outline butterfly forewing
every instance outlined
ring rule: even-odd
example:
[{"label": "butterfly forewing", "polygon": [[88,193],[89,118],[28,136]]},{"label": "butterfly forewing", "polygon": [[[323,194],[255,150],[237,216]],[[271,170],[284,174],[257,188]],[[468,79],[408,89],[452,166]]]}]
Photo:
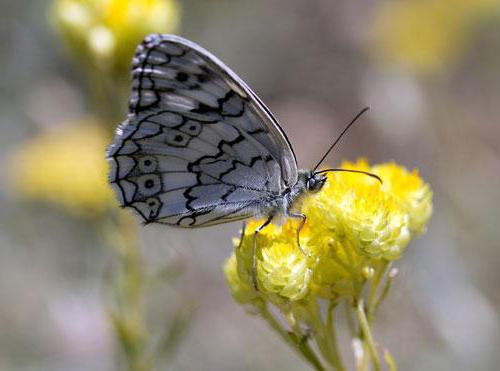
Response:
[{"label": "butterfly forewing", "polygon": [[133,63],[133,78],[129,117],[119,128],[114,142],[107,153],[111,164],[111,180],[122,205],[133,207],[148,222],[155,222],[184,226],[205,226],[245,218],[263,209],[268,201],[296,182],[297,170],[295,159],[289,143],[269,111],[246,85],[230,70],[211,54],[195,44],[175,36],[149,35],[138,48]]}]

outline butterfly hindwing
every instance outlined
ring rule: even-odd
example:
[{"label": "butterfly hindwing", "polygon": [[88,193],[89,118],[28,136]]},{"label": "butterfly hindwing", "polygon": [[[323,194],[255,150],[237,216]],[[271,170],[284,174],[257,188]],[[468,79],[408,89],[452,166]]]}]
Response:
[{"label": "butterfly hindwing", "polygon": [[191,42],[174,36],[150,35],[138,48],[133,63],[133,78],[129,117],[119,128],[114,142],[107,153],[111,164],[111,180],[122,205],[132,207],[148,222],[155,222],[184,226],[205,226],[248,217],[264,208],[267,202],[296,180],[297,172],[295,158],[286,138],[270,113],[250,89],[231,71],[209,53]]},{"label": "butterfly hindwing", "polygon": [[[108,153],[111,163],[111,181],[116,190],[122,205],[134,207],[147,222],[155,221],[170,224],[182,224],[187,220],[195,226],[208,221],[209,217],[199,218],[210,213],[215,217],[232,215],[237,219],[250,216],[266,198],[273,195],[272,189],[276,189],[279,184],[276,175],[279,166],[272,157],[258,142],[226,128],[224,122],[198,122],[180,114],[166,111],[160,111],[145,116],[135,122],[126,121],[120,130],[114,144]],[[168,119],[168,123],[177,122],[177,126],[168,126],[164,124]],[[243,150],[249,155],[245,158],[239,155]],[[240,208],[244,213],[237,213]]]}]

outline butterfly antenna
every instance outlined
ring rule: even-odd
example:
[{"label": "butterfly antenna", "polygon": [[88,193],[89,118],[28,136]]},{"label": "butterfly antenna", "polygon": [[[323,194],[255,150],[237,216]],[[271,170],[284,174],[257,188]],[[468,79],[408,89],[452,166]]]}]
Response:
[{"label": "butterfly antenna", "polygon": [[377,180],[382,184],[383,184],[383,182],[381,178],[377,175],[376,174],[364,171],[351,169],[335,168],[330,168],[332,169],[327,169],[316,172],[315,173],[315,174],[319,174],[329,172],[345,172],[356,173],[366,175],[371,177]]},{"label": "butterfly antenna", "polygon": [[367,111],[371,108],[369,107],[365,107],[357,114],[336,139],[321,159],[316,165],[313,169],[313,172],[317,169],[333,149],[336,145],[342,138],[344,135],[349,129],[359,118],[361,116]]}]

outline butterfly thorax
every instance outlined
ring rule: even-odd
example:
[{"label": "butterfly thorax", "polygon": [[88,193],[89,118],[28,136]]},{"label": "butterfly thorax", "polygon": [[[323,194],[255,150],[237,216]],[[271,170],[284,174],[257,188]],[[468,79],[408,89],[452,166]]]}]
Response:
[{"label": "butterfly thorax", "polygon": [[286,188],[284,192],[278,197],[270,201],[269,208],[274,215],[288,216],[291,214],[300,210],[303,198],[308,194],[319,192],[326,182],[326,176],[322,174],[318,174],[308,170],[299,170],[297,182],[292,187]]}]

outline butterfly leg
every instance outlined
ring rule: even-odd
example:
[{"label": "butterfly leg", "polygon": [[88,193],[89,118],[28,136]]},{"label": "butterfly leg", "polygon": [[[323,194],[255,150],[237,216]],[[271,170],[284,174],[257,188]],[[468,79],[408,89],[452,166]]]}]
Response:
[{"label": "butterfly leg", "polygon": [[257,237],[258,233],[268,225],[270,224],[274,216],[275,215],[270,215],[268,218],[262,225],[255,229],[252,244],[252,279],[254,287],[256,291],[259,291],[258,286],[256,273],[256,264],[257,262],[256,257],[256,253]]},{"label": "butterfly leg", "polygon": [[300,241],[300,233],[302,229],[305,224],[307,219],[306,215],[299,213],[293,213],[289,215],[294,218],[301,219],[300,223],[296,231],[297,244],[299,248],[300,251],[306,256],[308,256],[307,252],[304,251],[301,246]]},{"label": "butterfly leg", "polygon": [[246,228],[246,222],[244,221],[242,225],[241,233],[240,238],[239,244],[238,244],[237,248],[238,252],[241,248],[245,234]]}]

